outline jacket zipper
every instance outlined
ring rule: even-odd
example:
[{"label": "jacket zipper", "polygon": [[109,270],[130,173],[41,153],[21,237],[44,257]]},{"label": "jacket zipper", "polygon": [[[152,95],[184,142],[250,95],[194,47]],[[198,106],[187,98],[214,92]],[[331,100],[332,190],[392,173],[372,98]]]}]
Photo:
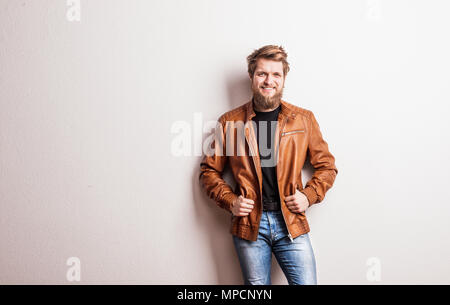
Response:
[{"label": "jacket zipper", "polygon": [[306,131],[304,130],[294,130],[296,131],[283,132],[282,135],[283,136],[296,133],[303,133]]},{"label": "jacket zipper", "polygon": [[[279,154],[281,141],[281,137],[286,134],[290,133],[294,133],[292,132],[283,132],[285,124],[288,118],[285,118],[282,123],[281,129],[278,146],[277,153],[279,157]],[[288,224],[287,224],[285,215],[284,214],[283,209],[281,209],[285,224],[288,232],[288,236],[292,243],[293,241],[293,239],[291,234],[289,230]],[[277,181],[279,181],[278,171],[278,163],[276,168]],[[277,183],[280,196],[280,202],[281,200],[281,193],[279,183]],[[276,162],[279,163],[279,159]]]},{"label": "jacket zipper", "polygon": [[262,216],[263,209],[262,200],[262,187],[260,183],[257,171],[257,167],[253,156],[257,156],[256,155],[253,150],[253,146],[252,143],[250,143],[248,132],[249,132],[248,129],[247,130],[245,133],[246,138],[248,143],[251,154],[251,157],[254,165],[258,180],[259,191],[260,195],[261,202],[260,203],[261,208],[261,212],[259,215],[259,219],[257,228],[257,232],[259,232],[260,223]]}]

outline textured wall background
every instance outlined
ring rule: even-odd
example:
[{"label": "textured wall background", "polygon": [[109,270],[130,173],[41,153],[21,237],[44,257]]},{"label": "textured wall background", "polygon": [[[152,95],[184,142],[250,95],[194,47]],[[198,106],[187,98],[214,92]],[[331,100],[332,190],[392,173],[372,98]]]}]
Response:
[{"label": "textured wall background", "polygon": [[[81,283],[212,284],[241,284],[241,274],[229,231],[229,215],[206,197],[197,182],[200,157],[196,153],[206,135],[195,124],[217,119],[220,114],[245,102],[250,96],[245,57],[264,44],[281,44],[287,49],[291,66],[284,97],[287,101],[314,112],[340,172],[324,202],[308,210],[320,284],[364,284],[433,283],[450,284],[449,206],[448,187],[450,180],[449,106],[450,60],[448,1],[348,1],[183,1],[179,0],[141,1],[81,0],[80,21],[73,10],[77,1],[0,0],[0,283],[68,283],[66,259],[77,256],[81,263]],[[170,148],[178,134],[171,131],[181,121],[191,128],[192,150],[185,156],[176,156]],[[274,260],[273,283],[286,284],[284,276]],[[367,274],[375,267],[381,272],[380,282],[371,282]]]}]

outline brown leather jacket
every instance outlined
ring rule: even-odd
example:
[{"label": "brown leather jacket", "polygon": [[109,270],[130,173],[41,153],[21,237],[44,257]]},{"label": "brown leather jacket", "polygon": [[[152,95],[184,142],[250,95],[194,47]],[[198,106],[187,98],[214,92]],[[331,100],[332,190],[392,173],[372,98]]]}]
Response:
[{"label": "brown leather jacket", "polygon": [[[215,201],[217,205],[231,213],[232,204],[239,195],[255,201],[254,208],[248,216],[232,216],[230,233],[246,240],[257,241],[259,225],[262,214],[262,176],[258,151],[258,147],[251,119],[255,114],[253,109],[252,100],[243,105],[222,115],[219,119],[220,137],[212,145],[214,153],[204,156],[201,162],[199,179],[208,196]],[[335,165],[335,159],[328,149],[328,145],[323,138],[318,124],[312,112],[282,100],[275,137],[275,154],[278,158],[276,168],[282,213],[291,239],[311,231],[304,213],[292,213],[285,204],[284,197],[294,194],[296,189],[302,192],[308,199],[310,205],[320,202],[324,199],[325,193],[332,187],[338,171]],[[303,187],[301,173],[307,154],[315,171],[311,179]],[[236,182],[235,190],[221,177],[227,162]],[[245,139],[239,143],[237,135],[237,121],[245,124]],[[232,146],[230,142],[234,145],[232,155],[227,150],[227,145]],[[238,149],[245,149],[245,155],[237,153]],[[222,153],[217,153],[220,147]],[[231,142],[227,138],[233,138]]]}]

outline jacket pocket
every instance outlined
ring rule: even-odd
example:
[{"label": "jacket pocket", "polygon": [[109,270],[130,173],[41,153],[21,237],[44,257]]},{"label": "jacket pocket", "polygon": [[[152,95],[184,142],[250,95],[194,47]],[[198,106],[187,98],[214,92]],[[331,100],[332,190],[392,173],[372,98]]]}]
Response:
[{"label": "jacket pocket", "polygon": [[303,129],[301,130],[295,130],[283,132],[282,133],[281,135],[284,136],[286,136],[299,133],[305,133],[305,130]]}]

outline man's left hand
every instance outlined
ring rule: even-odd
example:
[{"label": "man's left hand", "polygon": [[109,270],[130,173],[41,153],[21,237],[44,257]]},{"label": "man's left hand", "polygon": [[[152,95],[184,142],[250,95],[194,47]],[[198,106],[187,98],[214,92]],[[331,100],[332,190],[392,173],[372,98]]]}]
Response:
[{"label": "man's left hand", "polygon": [[294,195],[287,196],[285,197],[285,201],[286,205],[291,212],[296,213],[300,213],[306,211],[306,210],[309,206],[309,202],[307,198],[303,193],[298,190],[297,189]]}]

